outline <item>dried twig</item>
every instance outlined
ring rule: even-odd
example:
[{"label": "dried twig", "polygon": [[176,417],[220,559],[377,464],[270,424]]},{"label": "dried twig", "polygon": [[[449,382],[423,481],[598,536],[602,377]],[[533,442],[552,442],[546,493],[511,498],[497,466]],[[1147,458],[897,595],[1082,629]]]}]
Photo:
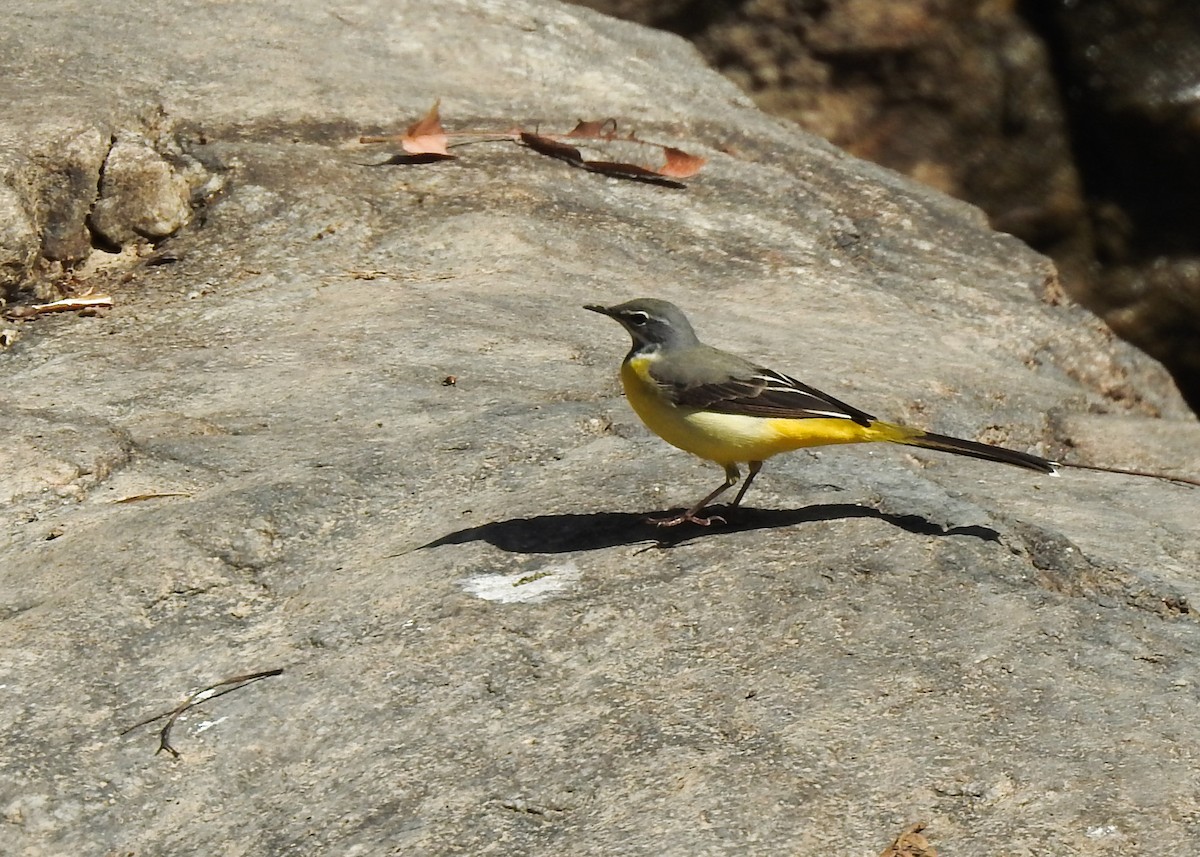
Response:
[{"label": "dried twig", "polygon": [[27,318],[49,313],[91,310],[113,307],[113,297],[105,295],[67,298],[47,303],[14,308],[5,313],[11,318],[16,319]]},{"label": "dried twig", "polygon": [[218,682],[192,694],[181,704],[170,710],[145,719],[122,731],[122,735],[166,717],[167,721],[160,731],[160,742],[156,755],[164,750],[177,759],[181,756],[170,743],[170,733],[178,718],[189,709],[201,703],[238,690],[247,685],[265,678],[277,676],[283,673],[282,667],[269,670],[232,677]]},{"label": "dried twig", "polygon": [[169,497],[186,497],[191,496],[190,492],[175,491],[169,492],[149,492],[121,497],[110,502],[117,504],[124,503],[128,503],[150,499]]},{"label": "dried twig", "polygon": [[1164,474],[1134,469],[1128,469],[1086,464],[1071,462],[1055,462],[1058,466],[1086,470],[1157,479],[1174,483],[1200,487],[1200,480],[1192,478]]}]

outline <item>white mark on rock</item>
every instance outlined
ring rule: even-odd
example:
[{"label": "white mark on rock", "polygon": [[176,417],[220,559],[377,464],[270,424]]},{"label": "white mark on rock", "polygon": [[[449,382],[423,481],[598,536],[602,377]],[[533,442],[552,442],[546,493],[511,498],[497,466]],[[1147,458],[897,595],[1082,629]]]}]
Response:
[{"label": "white mark on rock", "polygon": [[194,734],[198,734],[202,733],[226,720],[228,717],[222,717],[215,720],[207,720],[196,724],[193,730]]},{"label": "white mark on rock", "polygon": [[542,567],[533,571],[524,571],[507,574],[483,574],[464,579],[460,583],[464,590],[481,599],[506,603],[534,603],[568,590],[580,575],[580,569],[572,562]]}]

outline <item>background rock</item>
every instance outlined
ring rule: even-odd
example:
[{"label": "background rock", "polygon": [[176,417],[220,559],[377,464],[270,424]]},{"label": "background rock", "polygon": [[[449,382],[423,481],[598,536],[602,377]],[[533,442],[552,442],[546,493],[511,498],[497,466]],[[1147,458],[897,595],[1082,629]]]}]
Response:
[{"label": "background rock", "polygon": [[[1181,486],[1068,471],[1060,480],[897,448],[819,450],[770,463],[733,527],[660,537],[639,518],[697,497],[720,476],[645,434],[616,391],[623,334],[579,305],[651,294],[682,303],[705,338],[773,363],[878,414],[1086,461],[1197,471],[1197,427],[1162,371],[1081,311],[1045,300],[1053,268],[963,205],[760,114],[678,39],[567,7],[516,2],[296,4],[84,5],[57,0],[12,13],[2,50],[6,163],[31,163],[88,128],[125,128],[199,163],[210,180],[192,223],[132,268],[94,268],[79,284],[116,297],[106,317],[42,317],[5,353],[4,531],[0,543],[1,850],[6,854],[417,853],[521,854],[876,853],[918,817],[939,850],[971,854],[1186,852],[1196,840],[1196,650],[1197,493]],[[401,130],[439,96],[451,127],[568,129],[579,116],[606,117],[711,159],[686,191],[602,178],[500,142],[463,148],[460,160],[416,167],[378,166],[391,153],[358,146],[359,134]],[[174,730],[181,760],[155,755],[154,727],[122,731],[213,681],[275,666],[285,673],[205,704]],[[49,172],[32,167],[17,176],[39,200]]]},{"label": "background rock", "polygon": [[1027,4],[1053,47],[1077,143],[1075,149],[1084,174],[1097,247],[1098,269],[1089,279],[1088,305],[1124,336],[1160,360],[1173,372],[1193,409],[1200,409],[1200,241],[1195,202],[1200,193],[1200,20],[1195,5],[1185,0],[1103,0],[1086,4]]},{"label": "background rock", "polygon": [[1200,189],[1195,116],[1200,93],[1200,19],[1191,0],[1064,0],[1019,2],[922,0],[880,3],[869,0],[748,0],[734,4],[699,0],[669,4],[583,0],[583,4],[679,33],[693,40],[709,61],[750,93],[761,107],[789,118],[847,149],[982,207],[996,226],[1055,258],[1067,292],[1169,368],[1194,409],[1200,405],[1200,284],[1193,272],[1198,228],[1194,202]]}]

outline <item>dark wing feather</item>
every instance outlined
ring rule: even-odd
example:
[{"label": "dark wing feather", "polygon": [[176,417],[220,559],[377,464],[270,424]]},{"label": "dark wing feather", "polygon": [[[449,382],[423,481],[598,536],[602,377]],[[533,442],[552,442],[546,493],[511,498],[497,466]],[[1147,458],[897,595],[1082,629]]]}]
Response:
[{"label": "dark wing feather", "polygon": [[754,367],[752,371],[736,377],[730,376],[718,382],[693,381],[686,383],[663,384],[670,389],[675,404],[717,412],[742,415],[799,419],[810,418],[845,418],[864,426],[870,425],[874,417],[793,378],[771,370]]}]

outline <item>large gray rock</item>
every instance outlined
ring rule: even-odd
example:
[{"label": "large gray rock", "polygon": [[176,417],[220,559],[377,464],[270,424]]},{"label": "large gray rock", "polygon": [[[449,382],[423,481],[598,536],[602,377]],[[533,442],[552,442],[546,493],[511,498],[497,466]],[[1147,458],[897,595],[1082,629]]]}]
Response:
[{"label": "large gray rock", "polygon": [[[709,341],[747,352],[883,416],[1092,462],[1199,471],[1197,428],[1160,370],[1079,311],[1043,300],[1053,270],[1013,239],[988,232],[981,214],[761,115],[678,40],[577,10],[525,2],[315,3],[78,4],[53,0],[10,13],[1,50],[6,180],[24,207],[46,198],[44,159],[89,129],[157,141],[159,155],[208,188],[199,214],[144,267],[92,266],[84,283],[116,297],[108,316],[42,318],[4,355],[3,539],[0,543],[0,851],[7,854],[691,854],[800,853],[877,854],[907,823],[923,818],[937,848],[959,854],[1189,852],[1197,842],[1195,624],[1198,494],[1178,485],[1069,471],[1060,479],[896,448],[844,448],[772,460],[731,527],[658,536],[640,516],[695,499],[720,476],[646,434],[620,399],[613,374],[626,345],[619,330],[579,305],[649,294],[680,302]],[[607,117],[712,159],[686,192],[604,178],[499,142],[468,147],[454,163],[370,168],[389,154],[359,147],[358,134],[401,129],[440,95],[447,125],[568,129],[577,117]],[[203,705],[175,728],[179,761],[155,753],[154,727],[121,731],[219,679],[279,666],[285,673]]]}]

